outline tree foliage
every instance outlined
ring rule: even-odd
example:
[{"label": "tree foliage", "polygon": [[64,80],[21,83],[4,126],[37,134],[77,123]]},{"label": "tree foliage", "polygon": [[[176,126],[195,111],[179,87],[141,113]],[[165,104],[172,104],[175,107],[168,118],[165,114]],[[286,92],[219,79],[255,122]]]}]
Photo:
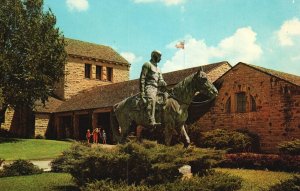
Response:
[{"label": "tree foliage", "polygon": [[32,108],[35,101],[40,100],[44,103],[50,95],[52,95],[54,84],[60,80],[64,73],[64,65],[67,55],[64,48],[65,44],[62,34],[56,26],[56,19],[51,10],[43,11],[43,0],[1,0],[0,5],[0,89],[2,89],[3,102],[14,107],[24,106]]}]

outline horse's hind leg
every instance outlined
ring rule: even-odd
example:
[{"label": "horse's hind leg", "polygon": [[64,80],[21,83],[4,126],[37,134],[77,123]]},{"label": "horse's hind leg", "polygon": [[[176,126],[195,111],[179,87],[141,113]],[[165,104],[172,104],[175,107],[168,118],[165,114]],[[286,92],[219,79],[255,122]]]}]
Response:
[{"label": "horse's hind leg", "polygon": [[141,143],[142,141],[142,131],[144,127],[140,125],[138,125],[136,129],[136,133],[137,141]]},{"label": "horse's hind leg", "polygon": [[170,123],[166,124],[168,123],[165,124],[164,134],[165,144],[168,146],[170,146],[172,142],[173,135],[174,129],[173,129],[171,124]]},{"label": "horse's hind leg", "polygon": [[190,139],[185,129],[185,127],[186,126],[182,125],[180,130],[182,138],[183,138],[184,148],[187,148],[188,147],[190,143]]}]

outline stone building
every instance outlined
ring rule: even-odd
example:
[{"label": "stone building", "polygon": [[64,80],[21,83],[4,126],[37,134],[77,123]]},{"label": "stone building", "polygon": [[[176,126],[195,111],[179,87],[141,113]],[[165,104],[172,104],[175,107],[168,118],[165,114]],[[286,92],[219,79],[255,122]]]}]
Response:
[{"label": "stone building", "polygon": [[[68,100],[73,96],[81,92],[96,86],[106,85],[123,81],[129,80],[129,71],[130,65],[127,60],[126,60],[110,47],[81,41],[72,39],[65,39],[67,45],[66,47],[66,51],[68,55],[64,70],[65,75],[56,86],[53,97],[50,97],[45,106],[37,101],[35,111],[35,135],[44,135],[47,128],[51,123],[50,119],[59,105]],[[1,128],[10,129],[14,123],[16,115],[12,108],[8,108],[5,113],[5,118],[4,123],[1,124]]]},{"label": "stone building", "polygon": [[222,84],[219,88],[219,94],[214,104],[206,114],[199,119],[197,123],[201,126],[204,131],[218,128],[231,130],[244,128],[250,131],[258,134],[261,139],[261,146],[263,151],[277,151],[276,147],[280,142],[300,138],[300,77],[256,66],[243,63],[239,63],[230,70],[226,72],[223,76],[218,79],[218,84]]}]

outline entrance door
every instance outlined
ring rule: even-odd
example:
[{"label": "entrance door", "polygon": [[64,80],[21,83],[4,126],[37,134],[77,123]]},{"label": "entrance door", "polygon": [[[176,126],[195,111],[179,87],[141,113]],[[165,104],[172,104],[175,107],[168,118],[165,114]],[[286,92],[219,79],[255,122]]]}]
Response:
[{"label": "entrance door", "polygon": [[79,135],[79,139],[82,140],[86,139],[85,137],[87,130],[87,129],[91,129],[89,130],[92,131],[92,125],[90,116],[87,114],[85,115],[79,115],[78,118],[78,123]]},{"label": "entrance door", "polygon": [[73,134],[72,121],[72,116],[64,116],[60,118],[60,127],[61,129],[59,131],[59,136],[58,134],[59,139],[72,138],[73,138]]},{"label": "entrance door", "polygon": [[108,144],[112,144],[113,136],[112,138],[112,133],[110,116],[110,112],[107,112],[103,113],[99,113],[97,119],[97,127],[102,129],[100,130],[103,131],[103,129],[106,133],[107,140],[106,140]]}]

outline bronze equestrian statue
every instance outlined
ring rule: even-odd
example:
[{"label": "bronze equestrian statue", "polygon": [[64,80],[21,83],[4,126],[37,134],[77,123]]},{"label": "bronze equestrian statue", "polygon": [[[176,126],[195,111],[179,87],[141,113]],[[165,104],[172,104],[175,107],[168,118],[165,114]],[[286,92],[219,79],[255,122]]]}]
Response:
[{"label": "bronze equestrian statue", "polygon": [[[164,87],[165,83],[162,84],[165,91],[163,94],[158,94],[156,89],[147,90],[147,84],[143,87],[143,83],[141,86],[141,93],[129,97],[114,105],[113,123],[112,128],[114,140],[117,142],[123,142],[126,140],[130,127],[133,123],[137,125],[138,129],[142,129],[142,127],[151,129],[154,126],[158,128],[162,131],[164,138],[164,144],[171,145],[172,139],[175,136],[181,135],[183,144],[188,147],[190,140],[187,134],[184,126],[188,116],[188,108],[192,101],[195,94],[200,93],[206,96],[211,100],[217,96],[218,92],[214,85],[209,81],[205,72],[204,73],[201,66],[197,72],[187,77],[169,90]],[[155,74],[155,68],[151,68],[151,73],[155,76],[150,76],[150,79],[155,81],[155,88],[159,89],[159,82],[164,79],[159,76],[159,69]],[[160,55],[159,54],[159,59],[155,60],[157,65],[160,59]],[[155,104],[153,104],[151,99],[155,99]],[[151,119],[155,114],[155,120]],[[149,102],[154,105],[149,106]],[[149,96],[152,92],[155,96],[151,95]],[[144,75],[142,70],[141,76]],[[158,104],[158,108],[154,106]]]}]

